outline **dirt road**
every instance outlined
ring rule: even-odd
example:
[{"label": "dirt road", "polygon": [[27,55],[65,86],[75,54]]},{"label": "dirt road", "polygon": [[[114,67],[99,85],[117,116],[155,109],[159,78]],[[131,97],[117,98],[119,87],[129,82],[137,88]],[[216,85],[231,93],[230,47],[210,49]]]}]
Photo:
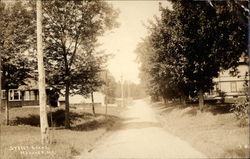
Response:
[{"label": "dirt road", "polygon": [[112,158],[116,159],[123,158],[144,158],[184,158],[205,158],[207,157],[193,148],[187,143],[177,137],[170,134],[163,129],[160,124],[156,119],[153,111],[149,104],[142,100],[136,100],[133,105],[129,106],[128,110],[125,112],[123,117],[124,119],[122,127],[111,135],[105,138],[92,149],[91,152],[87,152],[83,154],[79,158],[83,159],[88,158]]}]

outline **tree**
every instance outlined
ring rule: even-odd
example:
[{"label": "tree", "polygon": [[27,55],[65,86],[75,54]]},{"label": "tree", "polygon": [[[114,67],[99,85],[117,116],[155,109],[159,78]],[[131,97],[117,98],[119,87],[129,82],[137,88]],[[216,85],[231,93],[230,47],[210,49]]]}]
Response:
[{"label": "tree", "polygon": [[137,60],[140,64],[141,62],[140,69],[140,73],[139,75],[142,83],[146,88],[147,93],[150,95],[151,95],[152,98],[157,99],[159,95],[159,91],[158,87],[154,87],[153,84],[154,80],[152,80],[155,74],[151,74],[150,72],[154,64],[154,63],[152,60],[155,54],[154,48],[152,46],[150,37],[145,37],[147,38],[142,39],[142,42],[138,43],[137,47],[135,51],[137,54]]},{"label": "tree", "polygon": [[39,82],[39,97],[40,115],[40,119],[41,135],[42,139],[41,137],[42,144],[49,143],[49,132],[47,115],[46,106],[46,100],[45,81],[45,74],[43,58],[43,51],[42,32],[42,4],[41,0],[37,0],[39,1],[36,1],[37,13],[37,53],[38,64]]},{"label": "tree", "polygon": [[[157,19],[157,23],[153,24],[149,29],[151,33],[149,37],[149,42],[152,51],[151,55],[143,61],[149,83],[148,88],[152,90],[151,92],[157,96],[164,96],[172,98],[178,96],[184,97],[191,96],[193,97],[199,95],[199,104],[202,111],[204,103],[203,93],[213,88],[213,78],[217,77],[220,70],[233,68],[232,69],[234,73],[239,63],[239,59],[242,54],[246,53],[247,40],[246,35],[247,31],[246,12],[238,13],[245,7],[233,6],[236,4],[231,1],[213,1],[212,5],[206,1],[195,1],[179,0],[177,1],[171,1],[173,5],[173,10],[161,7],[161,18]],[[148,51],[141,50],[141,59],[143,59],[142,55]],[[241,3],[241,5],[246,5],[245,3]],[[241,18],[237,17],[239,14]]]},{"label": "tree", "polygon": [[117,84],[114,78],[111,74],[109,70],[106,68],[104,69],[100,72],[100,78],[103,83],[102,87],[103,86],[100,90],[105,96],[104,98],[105,110],[105,114],[107,117],[108,109],[107,105],[109,104],[113,104],[115,103],[115,99],[116,95],[115,96],[116,86]]},{"label": "tree", "polygon": [[86,48],[92,48],[97,41],[97,37],[102,35],[107,29],[111,29],[116,26],[115,20],[117,16],[117,12],[113,9],[111,5],[103,1],[100,0],[96,1],[44,1],[44,31],[45,35],[44,40],[45,40],[46,68],[48,79],[47,79],[51,86],[56,86],[59,90],[64,90],[65,98],[65,127],[70,129],[69,104],[69,95],[74,92],[74,89],[81,89],[84,79],[88,80],[93,74],[95,70],[89,70],[92,68],[88,65],[89,55],[93,52]]},{"label": "tree", "polygon": [[[100,88],[104,83],[104,82],[100,75],[102,71],[104,66],[103,65],[106,61],[106,55],[96,56],[93,55],[93,53],[89,53],[88,58],[84,61],[86,61],[86,63],[85,67],[81,67],[85,70],[79,70],[86,73],[84,74],[88,76],[79,80],[77,85],[74,92],[75,94],[79,94],[85,96],[89,96],[89,94],[90,94],[92,102],[92,111],[94,116],[96,115],[95,113],[94,96],[94,92],[98,91]],[[88,70],[85,69],[88,68]]]},{"label": "tree", "polygon": [[185,37],[184,41],[185,51],[180,53],[188,60],[185,70],[184,75],[192,86],[194,93],[199,93],[199,104],[202,111],[204,103],[203,92],[210,90],[213,86],[212,78],[218,77],[219,70],[232,68],[235,69],[238,65],[240,56],[246,52],[247,40],[246,36],[247,30],[246,23],[241,23],[240,19],[234,13],[230,8],[227,1],[219,1],[214,3],[216,10],[206,2],[192,2],[183,0],[181,1],[173,1],[173,8],[179,23],[180,32],[182,32],[182,36]]},{"label": "tree", "polygon": [[[27,50],[29,50],[33,44],[32,41],[35,31],[34,26],[35,22],[34,16],[30,10],[28,10],[28,5],[19,1],[15,2],[10,2],[7,6],[4,2],[0,2],[0,44],[1,56],[2,60],[1,62],[2,74],[1,79],[2,83],[2,88],[8,92],[9,89],[18,87],[20,84],[24,84],[24,80],[30,76],[30,71],[32,70],[31,63],[32,61],[29,60],[29,54]],[[6,93],[7,97],[7,101],[5,111],[6,109],[6,123],[8,126],[9,119],[8,94]]]},{"label": "tree", "polygon": [[116,90],[118,86],[116,85],[118,85],[115,80],[115,79],[112,75],[109,70],[105,70],[104,75],[103,74],[102,78],[105,83],[104,87],[105,87],[103,91],[107,97],[106,98],[106,103],[113,103],[115,102],[116,94]]}]

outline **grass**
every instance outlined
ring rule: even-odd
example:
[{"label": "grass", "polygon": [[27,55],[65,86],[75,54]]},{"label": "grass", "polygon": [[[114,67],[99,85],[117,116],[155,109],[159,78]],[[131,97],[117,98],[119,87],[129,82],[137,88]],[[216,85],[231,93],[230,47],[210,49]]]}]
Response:
[{"label": "grass", "polygon": [[[34,159],[32,158],[41,159],[70,159],[91,148],[92,145],[97,141],[113,127],[120,120],[119,115],[123,109],[119,107],[108,107],[108,115],[106,118],[104,114],[106,108],[100,107],[96,107],[96,117],[93,116],[91,107],[87,106],[88,107],[80,107],[83,109],[71,109],[71,130],[64,129],[63,125],[64,113],[61,109],[56,108],[56,109],[51,110],[53,122],[49,122],[56,126],[50,128],[50,138],[51,144],[47,145],[41,145],[40,143],[39,112],[39,108],[16,108],[10,109],[10,126],[1,125],[1,151],[0,156],[4,159]],[[0,119],[1,123],[3,123],[3,113]],[[51,114],[50,112],[48,116],[50,121]]]},{"label": "grass", "polygon": [[164,104],[159,103],[154,104],[154,105],[158,113],[158,117],[165,129],[166,129],[171,133],[190,143],[195,148],[203,153],[210,158],[249,158],[249,127],[239,127],[239,123],[234,118],[233,114],[229,112],[230,108],[228,105],[224,105],[218,106],[213,105],[207,106],[205,112],[201,113],[196,105],[189,105],[185,106],[180,104],[173,103],[164,105]]}]

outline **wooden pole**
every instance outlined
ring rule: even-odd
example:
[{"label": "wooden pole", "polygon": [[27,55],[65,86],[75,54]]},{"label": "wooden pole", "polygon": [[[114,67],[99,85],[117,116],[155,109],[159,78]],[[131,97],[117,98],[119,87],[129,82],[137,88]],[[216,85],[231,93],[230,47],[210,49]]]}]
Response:
[{"label": "wooden pole", "polygon": [[[0,114],[2,117],[2,108],[3,110],[2,105],[3,105],[2,102],[2,79],[1,81],[2,77],[2,68],[1,70],[2,66],[1,68],[2,64],[1,60],[2,62],[1,53],[1,45],[0,48]],[[1,155],[3,151],[2,150],[1,148],[0,151]],[[1,0],[0,1],[1,3]]]},{"label": "wooden pole", "polygon": [[38,64],[39,82],[39,96],[40,114],[40,118],[41,136],[41,140],[42,144],[46,144],[49,143],[49,132],[47,115],[46,106],[46,100],[45,81],[45,73],[43,59],[43,52],[42,33],[42,4],[41,0],[37,0],[36,2],[37,16],[37,54]]}]

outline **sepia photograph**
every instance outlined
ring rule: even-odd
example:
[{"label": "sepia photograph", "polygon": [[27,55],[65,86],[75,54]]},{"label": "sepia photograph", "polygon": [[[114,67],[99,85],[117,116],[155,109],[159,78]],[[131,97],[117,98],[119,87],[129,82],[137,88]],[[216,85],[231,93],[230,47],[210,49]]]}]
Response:
[{"label": "sepia photograph", "polygon": [[0,159],[182,159],[223,158],[250,158],[250,144],[249,67],[249,21],[249,0],[0,0]]}]

